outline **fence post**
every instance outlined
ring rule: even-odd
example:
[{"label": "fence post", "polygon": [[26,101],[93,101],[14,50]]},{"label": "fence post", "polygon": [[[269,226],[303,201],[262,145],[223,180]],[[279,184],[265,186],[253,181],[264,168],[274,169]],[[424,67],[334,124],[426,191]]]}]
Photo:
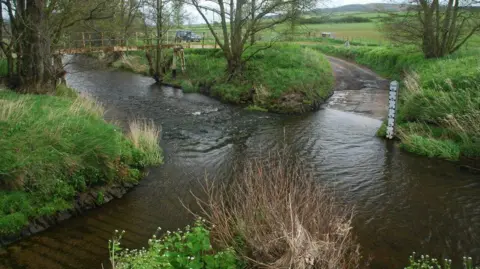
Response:
[{"label": "fence post", "polygon": [[389,98],[389,106],[388,115],[387,132],[386,137],[389,139],[393,139],[395,130],[395,126],[396,108],[398,96],[398,91],[399,83],[396,81],[392,81],[390,85]]},{"label": "fence post", "polygon": [[217,43],[215,37],[214,39],[214,46],[215,50],[217,47]]},{"label": "fence post", "polygon": [[86,33],[82,32],[82,39],[83,47],[85,48],[86,47],[85,38],[85,34]]},{"label": "fence post", "polygon": [[91,49],[92,45],[92,37],[90,32],[89,35],[89,39],[90,43],[89,41],[89,46]]},{"label": "fence post", "polygon": [[202,35],[202,48],[204,48],[205,38],[205,32],[203,32]]},{"label": "fence post", "polygon": [[177,55],[177,51],[174,47],[173,50],[173,56],[171,68],[172,72],[172,78],[175,79],[176,79],[176,67]]},{"label": "fence post", "polygon": [[168,45],[169,41],[169,32],[171,31],[167,31],[166,36],[166,42]]}]

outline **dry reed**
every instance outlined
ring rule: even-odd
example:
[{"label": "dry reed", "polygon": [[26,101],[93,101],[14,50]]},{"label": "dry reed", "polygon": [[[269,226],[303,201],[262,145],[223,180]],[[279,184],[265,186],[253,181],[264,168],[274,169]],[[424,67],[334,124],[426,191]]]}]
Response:
[{"label": "dry reed", "polygon": [[359,268],[361,258],[358,245],[354,242],[351,223],[353,212],[351,207],[339,205],[332,195],[319,185],[310,173],[305,170],[302,164],[289,157],[286,151],[270,154],[266,159],[247,161],[241,169],[236,169],[237,176],[227,184],[209,181],[204,186],[206,199],[196,198],[202,212],[212,227],[211,233],[213,242],[220,247],[233,247],[236,251],[248,264],[250,268],[289,268],[293,269],[322,268]]}]

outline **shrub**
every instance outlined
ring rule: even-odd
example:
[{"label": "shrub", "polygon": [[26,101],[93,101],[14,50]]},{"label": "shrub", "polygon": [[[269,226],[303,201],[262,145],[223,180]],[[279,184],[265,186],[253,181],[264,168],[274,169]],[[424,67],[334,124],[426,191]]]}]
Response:
[{"label": "shrub", "polygon": [[354,241],[351,229],[352,208],[341,205],[316,182],[311,174],[304,169],[302,164],[294,160],[286,151],[272,153],[268,158],[246,162],[243,169],[236,171],[237,176],[227,184],[208,182],[205,186],[205,199],[197,198],[198,204],[212,228],[211,235],[214,244],[224,248],[231,248],[254,268],[359,268],[360,264],[359,246]]},{"label": "shrub", "polygon": [[148,241],[149,245],[147,249],[137,250],[122,250],[120,243],[124,232],[117,231],[113,239],[109,241],[110,261],[113,269],[122,269],[126,268],[133,269],[138,269],[142,268],[149,269],[157,268],[166,269],[170,268],[175,269],[191,268],[192,269],[230,269],[241,268],[240,263],[235,256],[235,252],[231,249],[227,249],[220,251],[214,250],[210,242],[210,233],[201,219],[197,220],[192,228],[187,226],[184,231],[167,232],[158,240],[155,235]]}]

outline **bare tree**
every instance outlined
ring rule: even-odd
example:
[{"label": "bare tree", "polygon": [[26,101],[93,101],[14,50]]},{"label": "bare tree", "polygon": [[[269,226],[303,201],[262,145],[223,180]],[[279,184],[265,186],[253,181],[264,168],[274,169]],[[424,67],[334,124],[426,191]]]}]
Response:
[{"label": "bare tree", "polygon": [[[148,60],[151,74],[157,82],[161,82],[164,74],[167,61],[164,56],[162,45],[165,42],[167,33],[171,28],[173,24],[171,18],[174,11],[173,7],[174,3],[170,0],[145,0],[144,11],[144,16],[145,32],[147,36],[153,36],[155,41],[155,61],[153,64],[153,59],[150,53],[147,50],[146,56]],[[155,33],[153,35],[149,32],[151,28],[148,24],[155,25],[154,29]]]},{"label": "bare tree", "polygon": [[[193,5],[204,20],[213,36],[216,42],[222,50],[227,61],[227,70],[231,78],[242,72],[245,62],[249,59],[243,59],[243,54],[245,50],[252,46],[255,41],[252,37],[257,33],[275,26],[291,19],[291,11],[292,5],[295,5],[299,11],[306,10],[314,6],[317,1],[314,0],[230,0],[191,0],[191,4]],[[206,11],[211,11],[220,16],[221,35],[217,33],[214,28],[213,23],[208,20],[206,16]],[[250,45],[245,45],[250,38]],[[267,47],[257,48],[258,51]]]},{"label": "bare tree", "polygon": [[480,10],[477,5],[480,1],[476,0],[409,0],[404,6],[406,13],[389,13],[388,17],[383,20],[383,29],[391,40],[396,42],[416,45],[421,48],[426,58],[436,58],[451,54],[459,49],[475,34],[480,32]]},{"label": "bare tree", "polygon": [[185,15],[183,5],[184,4],[182,0],[174,0],[172,4],[172,17],[173,25],[178,28],[182,28]]},{"label": "bare tree", "polygon": [[122,27],[122,38],[125,43],[129,36],[129,31],[136,19],[140,18],[142,14],[141,15],[140,9],[144,4],[144,0],[119,0],[120,9],[119,7],[120,12],[118,17],[120,26]]}]

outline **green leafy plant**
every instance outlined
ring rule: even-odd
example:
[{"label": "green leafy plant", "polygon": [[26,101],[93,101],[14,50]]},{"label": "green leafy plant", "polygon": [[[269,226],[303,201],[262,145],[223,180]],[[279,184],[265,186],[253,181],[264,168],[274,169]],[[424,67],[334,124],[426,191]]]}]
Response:
[{"label": "green leafy plant", "polygon": [[[431,269],[452,269],[452,259],[445,259],[441,261],[435,258],[432,258],[428,255],[421,255],[417,258],[415,252],[409,257],[409,265],[404,269],[424,269],[422,268]],[[479,269],[480,267],[473,265],[473,261],[471,257],[463,257],[463,269]]]},{"label": "green leafy plant", "polygon": [[103,191],[99,191],[97,194],[96,203],[98,205],[100,205],[104,203],[105,202],[104,198],[104,194]]},{"label": "green leafy plant", "polygon": [[[120,242],[125,232],[116,231],[113,239],[109,241],[110,261],[113,269],[144,269],[148,268],[179,269],[187,268],[196,269],[228,269],[241,268],[241,264],[233,250],[229,249],[218,251],[213,248],[210,241],[210,232],[206,227],[203,219],[198,219],[192,227],[187,226],[183,231],[179,230],[174,232],[167,231],[159,240],[155,235],[149,240],[147,249],[135,250],[122,249]],[[161,231],[160,227],[157,232]]]}]

